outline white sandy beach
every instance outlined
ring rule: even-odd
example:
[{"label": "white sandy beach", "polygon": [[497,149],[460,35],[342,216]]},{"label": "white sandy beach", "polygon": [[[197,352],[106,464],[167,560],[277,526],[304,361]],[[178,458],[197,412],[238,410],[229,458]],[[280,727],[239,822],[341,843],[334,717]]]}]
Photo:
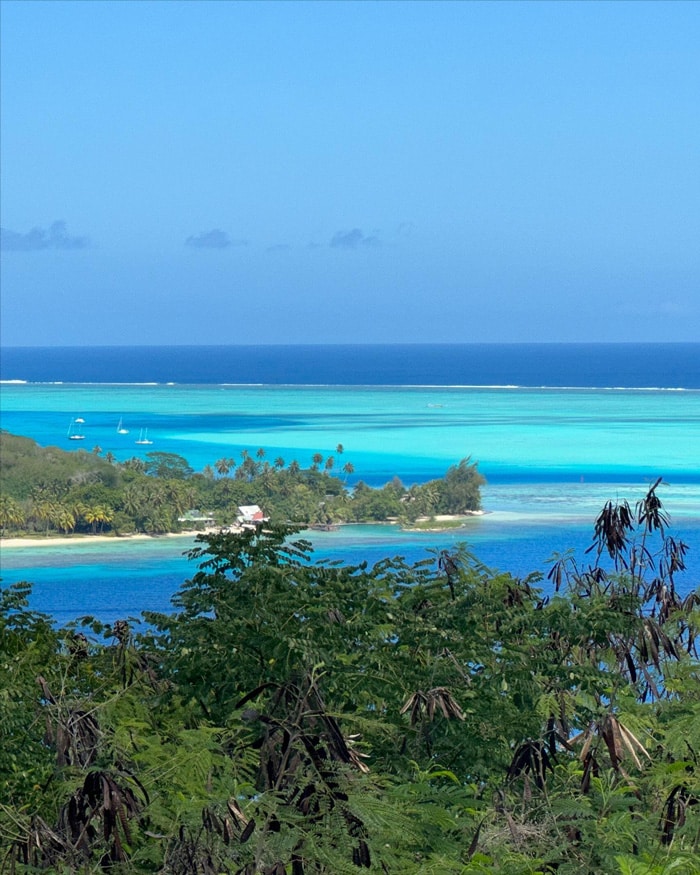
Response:
[{"label": "white sandy beach", "polygon": [[[135,533],[127,535],[116,535],[100,534],[94,535],[84,534],[60,536],[10,537],[0,537],[0,549],[53,547],[68,546],[72,544],[105,543],[115,544],[119,542],[148,541],[167,539],[173,539],[192,538],[199,534],[208,534],[222,531],[217,527],[210,527],[203,530],[189,530],[177,533],[169,533],[154,535]],[[473,511],[465,514],[436,515],[433,519],[436,524],[436,530],[440,529],[439,523],[466,520],[470,517],[485,515],[485,511]],[[431,517],[420,518],[417,522],[428,522]],[[406,526],[409,531],[411,526]],[[341,523],[338,525],[349,525]]]},{"label": "white sandy beach", "polygon": [[73,544],[102,543],[116,544],[120,542],[147,541],[170,539],[192,538],[199,534],[204,534],[219,531],[218,529],[198,530],[190,530],[178,533],[170,533],[154,535],[137,533],[126,535],[85,535],[38,537],[18,537],[0,538],[0,549],[54,547],[67,546]]}]

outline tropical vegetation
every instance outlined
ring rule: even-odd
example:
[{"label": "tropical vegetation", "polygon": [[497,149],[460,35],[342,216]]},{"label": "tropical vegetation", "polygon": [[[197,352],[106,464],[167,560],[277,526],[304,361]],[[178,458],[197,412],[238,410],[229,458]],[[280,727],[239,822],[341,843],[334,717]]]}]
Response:
[{"label": "tropical vegetation", "polygon": [[16,584],[0,593],[0,871],[9,872],[293,875],[357,873],[560,873],[568,875],[698,873],[700,866],[700,666],[697,653],[700,591],[679,594],[687,547],[671,535],[656,483],[633,509],[626,503],[607,503],[596,521],[590,551],[554,557],[547,580],[537,573],[523,579],[486,568],[465,549],[438,551],[411,565],[396,556],[372,566],[314,562],[310,546],[288,525],[198,536],[190,555],[196,569],[173,599],[173,613],[147,613],[142,627],[129,617],[109,625],[85,617],[62,629],[29,607],[30,584]]},{"label": "tropical vegetation", "polygon": [[272,522],[308,525],[328,525],[340,522],[383,521],[391,518],[409,522],[423,516],[463,513],[480,509],[482,478],[475,463],[466,458],[449,469],[443,478],[406,488],[397,477],[381,488],[371,488],[360,480],[348,487],[348,479],[356,470],[351,462],[340,463],[343,446],[338,444],[335,455],[314,454],[306,468],[294,459],[288,465],[280,456],[270,462],[263,447],[252,453],[244,449],[239,460],[226,456],[198,473],[178,453],[152,452],[120,462],[96,449],[93,453],[82,450],[67,452],[54,447],[41,447],[30,439],[0,432],[0,533],[86,534],[143,532],[153,534],[180,531],[188,510],[198,509],[224,527],[235,522],[239,506],[258,504]]}]

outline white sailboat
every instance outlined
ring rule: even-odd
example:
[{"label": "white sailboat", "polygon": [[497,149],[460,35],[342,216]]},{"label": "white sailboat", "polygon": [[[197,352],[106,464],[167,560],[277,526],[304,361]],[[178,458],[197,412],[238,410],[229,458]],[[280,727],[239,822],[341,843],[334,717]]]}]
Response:
[{"label": "white sailboat", "polygon": [[153,441],[148,439],[148,428],[144,429],[141,429],[139,439],[136,440],[135,443],[141,445],[149,445],[153,444]]},{"label": "white sailboat", "polygon": [[79,432],[74,430],[75,424],[78,422],[84,422],[84,419],[77,419],[70,422],[67,435],[68,439],[76,441],[85,439],[85,435]]},{"label": "white sailboat", "polygon": [[129,430],[123,427],[123,421],[121,417],[120,419],[117,428],[117,433],[120,434],[128,434]]}]

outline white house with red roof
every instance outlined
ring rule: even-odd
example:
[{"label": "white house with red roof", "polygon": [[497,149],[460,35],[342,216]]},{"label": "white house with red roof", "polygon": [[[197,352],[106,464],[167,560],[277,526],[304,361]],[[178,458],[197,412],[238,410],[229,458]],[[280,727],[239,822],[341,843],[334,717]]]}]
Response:
[{"label": "white house with red roof", "polygon": [[238,524],[243,526],[248,525],[256,525],[264,522],[268,519],[262,510],[258,505],[249,505],[247,506],[239,506],[237,520]]}]

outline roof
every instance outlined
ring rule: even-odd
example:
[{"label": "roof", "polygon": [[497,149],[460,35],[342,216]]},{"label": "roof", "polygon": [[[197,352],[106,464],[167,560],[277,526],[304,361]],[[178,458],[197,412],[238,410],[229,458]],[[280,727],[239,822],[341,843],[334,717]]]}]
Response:
[{"label": "roof", "polygon": [[247,506],[239,506],[238,510],[241,517],[249,521],[264,521],[265,516],[261,508],[257,505],[249,505]]}]

